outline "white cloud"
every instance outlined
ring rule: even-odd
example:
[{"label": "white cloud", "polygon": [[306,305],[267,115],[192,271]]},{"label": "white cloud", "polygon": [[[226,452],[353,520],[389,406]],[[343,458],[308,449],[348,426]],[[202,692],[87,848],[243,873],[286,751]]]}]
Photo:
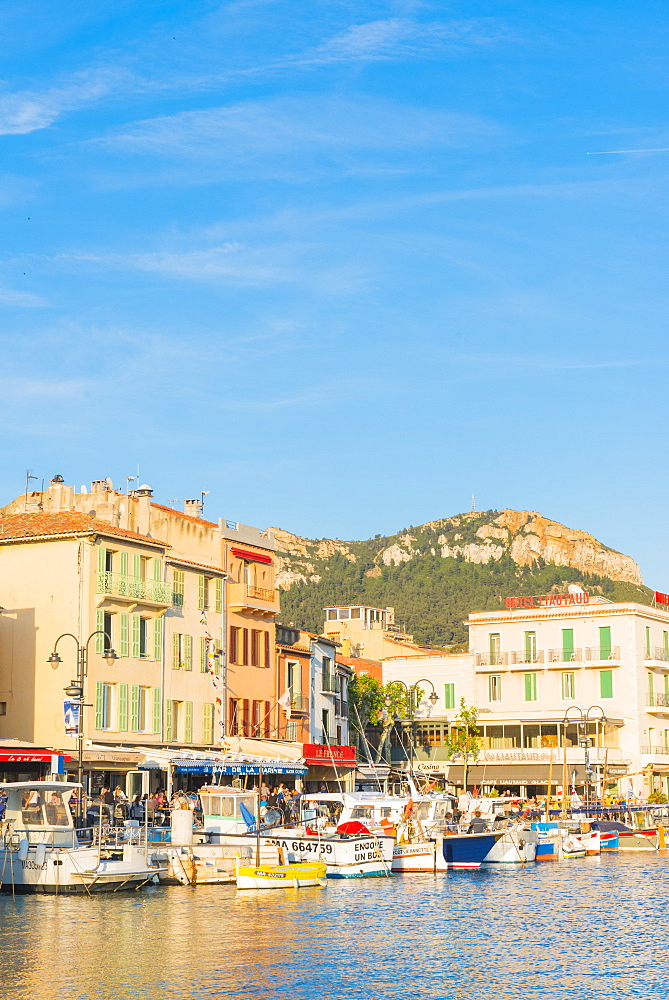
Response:
[{"label": "white cloud", "polygon": [[128,85],[131,76],[122,70],[109,67],[88,70],[74,75],[62,86],[41,90],[25,90],[12,93],[0,94],[0,134],[25,134],[50,126],[66,112],[84,108]]},{"label": "white cloud", "polygon": [[48,305],[47,301],[38,295],[9,288],[0,287],[0,303],[10,306],[33,308],[40,308]]}]

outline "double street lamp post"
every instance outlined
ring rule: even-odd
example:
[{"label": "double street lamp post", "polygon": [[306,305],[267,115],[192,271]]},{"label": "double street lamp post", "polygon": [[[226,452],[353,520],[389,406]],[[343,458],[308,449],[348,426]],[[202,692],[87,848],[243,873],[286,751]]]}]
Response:
[{"label": "double street lamp post", "polygon": [[53,650],[47,661],[54,670],[63,662],[57,651],[60,640],[67,637],[72,638],[77,648],[77,676],[64,691],[69,698],[78,703],[77,738],[77,780],[81,786],[78,798],[78,814],[80,822],[83,815],[83,772],[84,726],[85,686],[88,664],[88,651],[90,642],[97,636],[104,636],[104,651],[102,655],[108,666],[112,666],[118,657],[112,646],[111,637],[103,630],[95,630],[88,638],[85,643],[81,643],[73,633],[62,633],[55,642]]},{"label": "double street lamp post", "polygon": [[[584,782],[584,794],[586,809],[590,803],[590,788],[593,770],[590,765],[590,756],[589,751],[593,744],[593,740],[587,733],[588,724],[592,721],[604,724],[608,721],[603,709],[598,705],[593,705],[585,711],[576,706],[568,706],[563,721],[563,790],[562,797],[563,803],[562,807],[564,814],[566,806],[567,760],[567,726],[570,721],[574,722],[577,727],[579,745],[584,751],[584,763],[585,767]],[[574,719],[569,718],[571,712],[577,713]],[[600,713],[593,716],[593,712]]]}]

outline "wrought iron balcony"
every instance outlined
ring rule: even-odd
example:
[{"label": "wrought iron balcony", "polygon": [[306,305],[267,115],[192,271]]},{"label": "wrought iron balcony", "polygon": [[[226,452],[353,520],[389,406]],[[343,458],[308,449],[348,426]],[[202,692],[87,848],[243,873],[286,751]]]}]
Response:
[{"label": "wrought iron balcony", "polygon": [[508,662],[508,653],[504,652],[490,652],[486,653],[476,653],[476,666],[489,667],[507,666]]},{"label": "wrought iron balcony", "polygon": [[640,750],[641,754],[646,754],[656,756],[658,755],[663,756],[669,756],[669,746],[661,746],[641,746]]},{"label": "wrought iron balcony", "polygon": [[520,651],[514,651],[509,654],[511,664],[536,664],[544,662],[544,650],[522,650]]},{"label": "wrought iron balcony", "polygon": [[172,587],[170,583],[115,573],[107,571],[99,571],[97,575],[97,588],[96,593],[125,598],[129,600],[145,600],[166,605],[172,604]]},{"label": "wrought iron balcony", "polygon": [[548,663],[570,663],[582,661],[582,649],[578,648],[568,649],[559,648],[557,649],[548,649]]},{"label": "wrought iron balcony", "polygon": [[647,707],[656,707],[669,708],[669,695],[665,694],[657,694],[649,692],[647,696]]},{"label": "wrought iron balcony", "polygon": [[591,662],[595,661],[600,662],[618,661],[620,658],[620,646],[606,646],[604,647],[586,647],[585,652],[585,660]]},{"label": "wrought iron balcony", "polygon": [[298,712],[309,712],[309,700],[308,696],[300,693],[291,693],[291,708]]},{"label": "wrought iron balcony", "polygon": [[644,655],[644,660],[651,660],[663,662],[669,662],[669,651],[663,647],[651,647],[650,649],[646,649]]}]

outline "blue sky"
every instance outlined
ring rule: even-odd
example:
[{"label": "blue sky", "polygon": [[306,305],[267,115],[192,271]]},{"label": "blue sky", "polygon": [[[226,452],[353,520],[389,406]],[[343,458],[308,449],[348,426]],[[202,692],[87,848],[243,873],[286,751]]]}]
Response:
[{"label": "blue sky", "polygon": [[667,35],[666,5],[654,2],[317,2],[46,2],[0,5],[4,57],[0,88],[0,287],[2,460],[0,497],[22,493],[26,468],[47,479],[57,472],[76,485],[109,475],[119,487],[137,468],[163,503],[209,492],[206,513],[318,537],[362,538],[467,510],[474,492],[480,508],[532,509],[584,530],[638,559],[649,585],[669,591],[665,513],[669,480],[664,444],[667,419]]}]

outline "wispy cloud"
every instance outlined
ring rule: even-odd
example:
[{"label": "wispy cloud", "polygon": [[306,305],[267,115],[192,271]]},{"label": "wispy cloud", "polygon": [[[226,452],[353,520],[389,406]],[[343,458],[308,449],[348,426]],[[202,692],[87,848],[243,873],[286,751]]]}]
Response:
[{"label": "wispy cloud", "polygon": [[4,287],[0,287],[0,303],[10,306],[30,308],[41,308],[47,306],[48,302],[40,296],[35,294]]},{"label": "wispy cloud", "polygon": [[391,18],[370,21],[354,25],[326,40],[312,50],[293,58],[291,62],[319,64],[346,61],[389,60],[405,57],[421,57],[433,52],[441,52],[447,48],[488,45],[508,36],[498,21],[479,19],[423,22],[405,18]]},{"label": "wispy cloud", "polygon": [[127,90],[131,79],[130,74],[119,68],[104,67],[83,71],[72,76],[60,86],[42,90],[35,89],[0,94],[0,134],[11,135],[25,134],[48,127],[67,112],[81,109],[97,103],[100,99],[121,90]]}]

